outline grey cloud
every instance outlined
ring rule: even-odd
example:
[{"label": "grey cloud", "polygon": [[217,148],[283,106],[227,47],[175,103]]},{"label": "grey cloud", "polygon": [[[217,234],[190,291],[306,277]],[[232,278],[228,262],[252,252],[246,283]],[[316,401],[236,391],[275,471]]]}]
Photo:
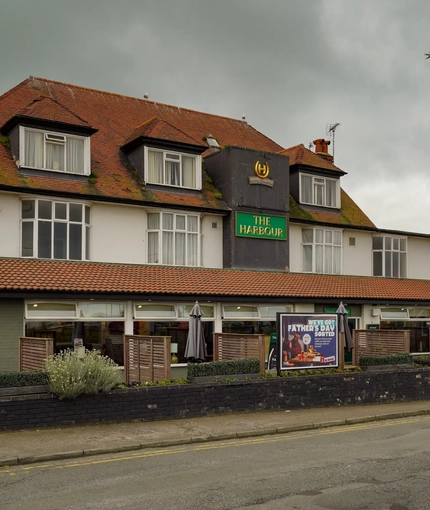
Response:
[{"label": "grey cloud", "polygon": [[[244,113],[253,126],[285,147],[326,136],[326,124],[340,122],[335,141],[335,163],[349,173],[343,180],[343,186],[378,226],[402,230],[428,231],[426,219],[430,206],[426,192],[428,169],[427,147],[430,63],[425,61],[424,53],[430,50],[428,31],[430,4],[427,0],[360,0],[216,0],[76,0],[69,2],[54,0],[0,0],[0,37],[3,71],[0,75],[0,94],[32,74],[94,88],[140,97],[147,92],[153,100],[238,118]],[[409,200],[414,188],[418,188],[413,211],[407,214],[392,204],[402,204],[405,194]]]}]

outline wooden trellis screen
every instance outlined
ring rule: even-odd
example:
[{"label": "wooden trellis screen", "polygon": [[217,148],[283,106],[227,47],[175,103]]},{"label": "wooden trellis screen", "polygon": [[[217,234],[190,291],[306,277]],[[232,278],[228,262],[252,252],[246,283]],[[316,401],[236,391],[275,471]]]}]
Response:
[{"label": "wooden trellis screen", "polygon": [[353,363],[357,366],[359,357],[363,355],[381,355],[392,354],[402,352],[410,352],[410,331],[406,330],[353,330],[353,337],[354,344],[353,355]]},{"label": "wooden trellis screen", "polygon": [[125,379],[127,383],[135,381],[138,382],[153,382],[171,379],[171,354],[170,349],[171,337],[132,335],[124,335],[124,361]]},{"label": "wooden trellis screen", "polygon": [[260,371],[265,372],[265,335],[259,335],[234,334],[220,333],[213,333],[213,351],[214,361],[223,360],[228,360],[254,358],[258,358],[260,361]]},{"label": "wooden trellis screen", "polygon": [[45,338],[19,337],[19,371],[44,370],[45,368],[46,359],[54,352],[54,338]]}]

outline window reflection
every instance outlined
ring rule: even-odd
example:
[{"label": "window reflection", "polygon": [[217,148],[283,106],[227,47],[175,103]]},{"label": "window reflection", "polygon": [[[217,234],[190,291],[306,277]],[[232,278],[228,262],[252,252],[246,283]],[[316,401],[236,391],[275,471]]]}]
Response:
[{"label": "window reflection", "polygon": [[[188,361],[184,356],[189,328],[189,320],[180,322],[176,321],[169,322],[165,321],[135,321],[133,334],[137,335],[160,336],[167,336],[171,337],[171,343],[178,343],[178,352],[177,354],[179,363],[185,363]],[[208,356],[207,361],[211,361],[213,358],[213,341],[214,323],[211,321],[202,321],[203,329],[207,347]]]},{"label": "window reflection", "polygon": [[124,325],[124,321],[113,321],[109,322],[103,321],[80,322],[76,321],[46,321],[40,322],[32,321],[25,324],[25,334],[27,337],[48,338],[54,338],[54,352],[58,353],[63,350],[73,348],[73,338],[82,338],[83,342],[85,348],[90,350],[95,349],[114,360],[118,365],[124,365],[123,354],[123,345]]}]

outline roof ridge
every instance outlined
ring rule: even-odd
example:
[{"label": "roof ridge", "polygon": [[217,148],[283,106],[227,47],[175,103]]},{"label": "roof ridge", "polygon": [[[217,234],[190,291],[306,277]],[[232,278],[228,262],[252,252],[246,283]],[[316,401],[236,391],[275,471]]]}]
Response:
[{"label": "roof ridge", "polygon": [[31,77],[27,78],[13,87],[2,94],[0,94],[0,99],[6,97],[7,97],[13,93],[14,93],[15,90],[24,85],[27,83],[30,83],[32,77],[30,76]]},{"label": "roof ridge", "polygon": [[298,148],[305,148],[304,144],[303,143],[299,143],[299,144],[289,147],[285,148],[281,151],[279,152],[282,152],[295,149]]},{"label": "roof ridge", "polygon": [[[177,109],[212,117],[222,118],[246,124],[256,131],[258,131],[242,119],[215,114],[193,109],[160,102],[154,101],[147,99],[103,90],[57,81],[35,76],[30,76],[26,81],[37,80],[46,82],[47,84],[51,83],[88,91],[107,95],[135,100],[141,102],[147,102],[164,106]],[[270,140],[272,140],[259,131],[258,132]]]}]

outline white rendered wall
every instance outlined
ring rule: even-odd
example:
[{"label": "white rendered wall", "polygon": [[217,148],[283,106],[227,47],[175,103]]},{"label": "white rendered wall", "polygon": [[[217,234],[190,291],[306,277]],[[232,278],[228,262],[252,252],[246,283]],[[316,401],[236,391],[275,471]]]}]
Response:
[{"label": "white rendered wall", "polygon": [[294,306],[294,312],[297,313],[312,313],[315,311],[314,304],[310,303],[295,303]]},{"label": "white rendered wall", "polygon": [[[206,214],[202,216],[201,225],[202,243],[201,241],[202,257],[202,266],[212,268],[223,268],[223,218],[220,216]],[[214,224],[216,224],[216,228],[214,228]]]},{"label": "white rendered wall", "polygon": [[289,222],[289,252],[290,262],[289,267],[291,272],[299,273],[302,272],[302,229],[301,225],[297,225]]},{"label": "white rendered wall", "polygon": [[[342,250],[342,275],[372,276],[372,242],[371,233],[355,230],[344,230],[342,238],[343,247]],[[290,272],[302,272],[302,225],[290,223],[289,235],[290,245]],[[355,245],[350,245],[350,238],[355,238]],[[307,228],[312,228],[312,225],[306,225]]]},{"label": "white rendered wall", "polygon": [[362,329],[367,329],[367,325],[380,325],[380,305],[371,306],[373,305],[362,305],[362,315],[360,327]]},{"label": "white rendered wall", "polygon": [[[372,236],[371,232],[368,232],[356,230],[344,230],[342,239],[343,247],[343,269],[342,274],[346,275],[367,276],[372,276]],[[355,239],[355,245],[350,245],[350,238]]]},{"label": "white rendered wall", "polygon": [[0,257],[20,257],[20,199],[18,195],[7,193],[0,193]]},{"label": "white rendered wall", "polygon": [[[83,201],[91,206],[91,213],[90,260],[99,262],[146,264],[146,210],[142,207],[100,203],[91,203]],[[0,192],[0,257],[20,257],[20,210],[22,195]],[[202,263],[204,267],[222,268],[222,217],[214,215],[202,215],[201,234]],[[46,197],[47,200],[55,200],[57,197]]]},{"label": "white rendered wall", "polygon": [[[91,208],[91,260],[99,262],[146,264],[146,235],[147,221],[146,210],[141,207],[94,203]],[[213,215],[202,215],[201,232],[202,266],[222,268],[222,217]],[[218,225],[214,228],[213,223]]]},{"label": "white rendered wall", "polygon": [[430,279],[430,239],[412,237],[408,237],[407,244],[407,278],[416,279]]},{"label": "white rendered wall", "polygon": [[91,207],[91,239],[90,260],[98,262],[128,263],[141,264],[145,263],[145,250],[146,216],[145,210],[142,208],[121,205],[93,203]]}]

